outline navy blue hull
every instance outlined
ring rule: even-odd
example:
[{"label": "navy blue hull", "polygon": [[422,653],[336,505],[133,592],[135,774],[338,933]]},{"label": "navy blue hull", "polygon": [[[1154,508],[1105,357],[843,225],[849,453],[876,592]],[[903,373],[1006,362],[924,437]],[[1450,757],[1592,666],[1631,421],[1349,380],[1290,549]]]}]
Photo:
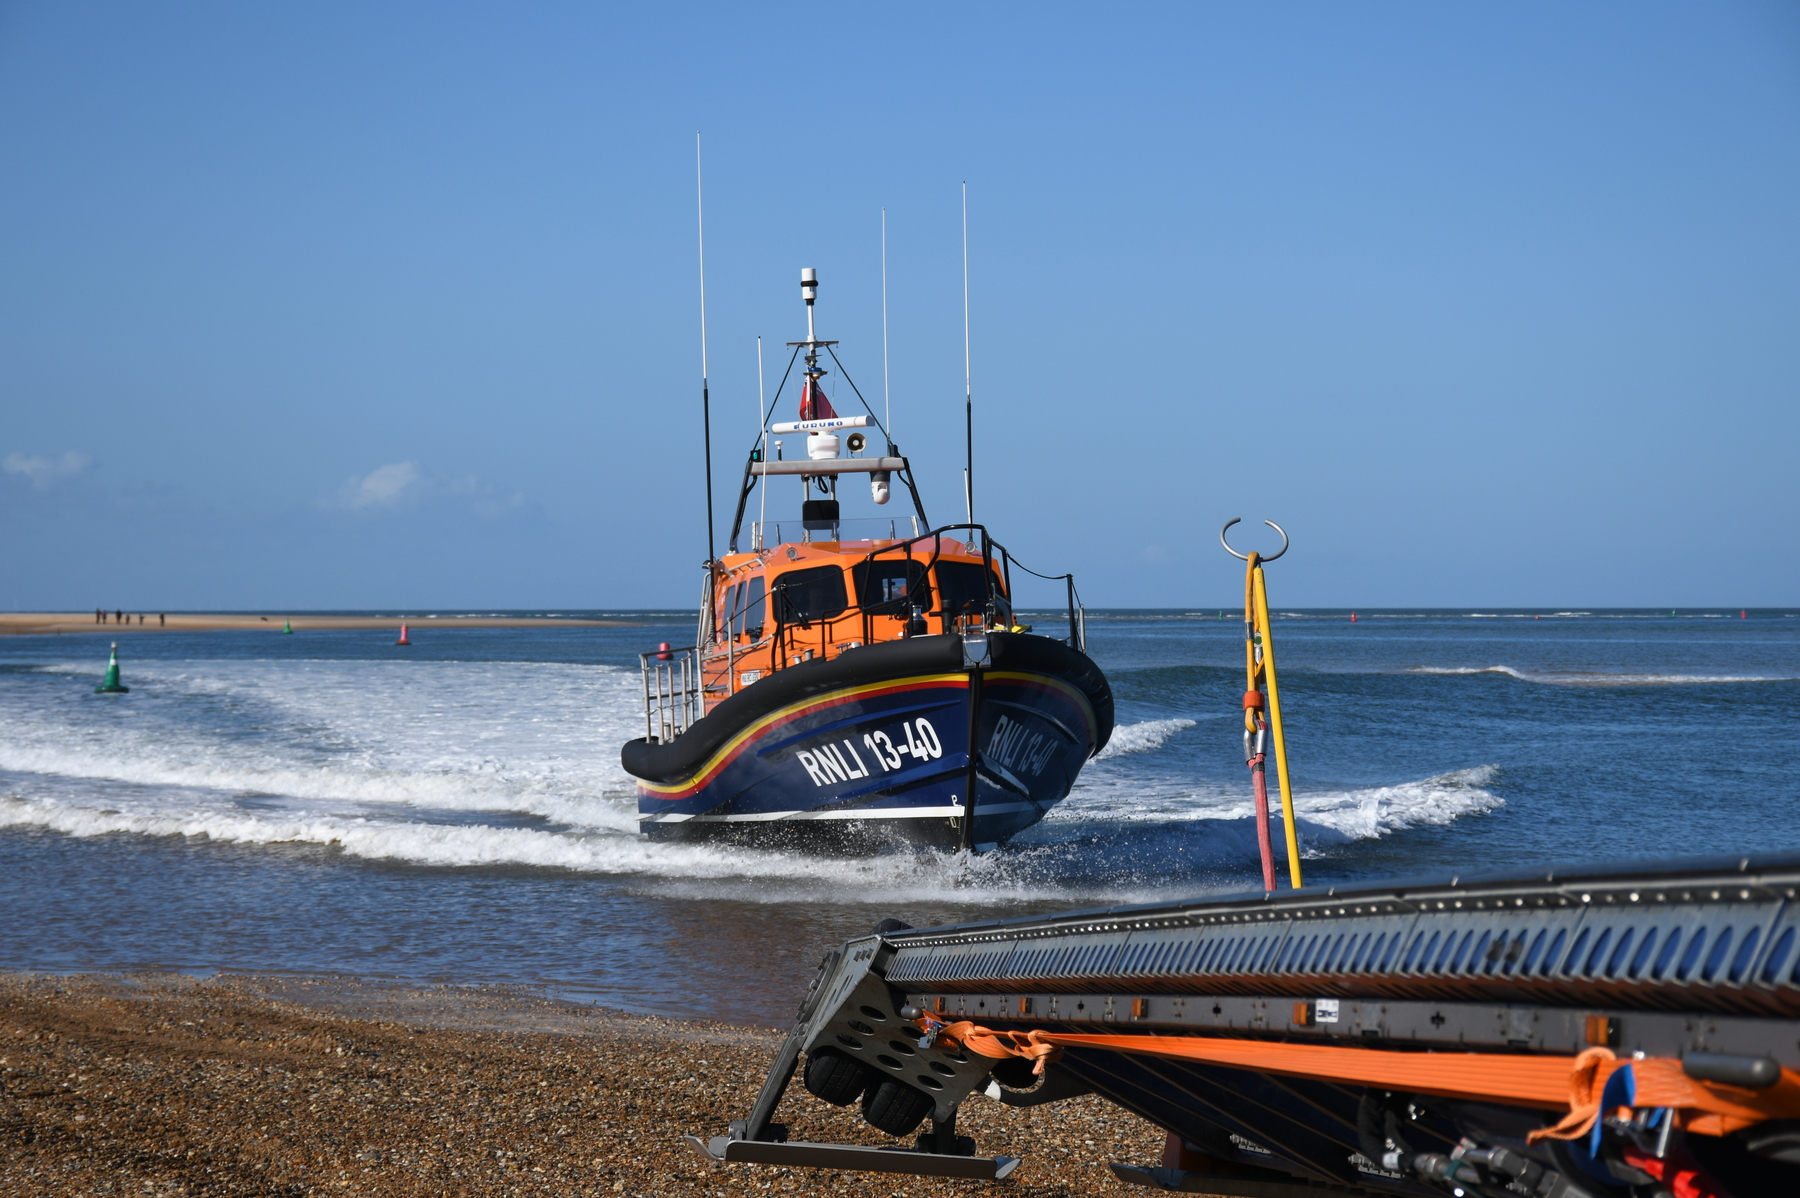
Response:
[{"label": "navy blue hull", "polygon": [[[834,660],[797,666],[755,684],[722,704],[670,746],[633,742],[622,755],[627,769],[640,778],[640,825],[650,838],[858,850],[904,845],[991,847],[1029,827],[1069,793],[1082,766],[1111,735],[1111,699],[1103,678],[1086,658],[1049,639],[1019,635],[994,646],[994,666],[980,671],[977,686],[961,665],[959,640],[936,636],[855,650]],[[975,708],[974,827],[968,840],[963,826],[970,779],[971,703]]]}]

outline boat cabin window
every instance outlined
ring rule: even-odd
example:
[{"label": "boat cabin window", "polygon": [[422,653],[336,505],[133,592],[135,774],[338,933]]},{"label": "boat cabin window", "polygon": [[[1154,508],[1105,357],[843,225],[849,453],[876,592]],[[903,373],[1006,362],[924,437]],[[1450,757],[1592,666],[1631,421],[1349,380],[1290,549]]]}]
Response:
[{"label": "boat cabin window", "polygon": [[941,561],[935,566],[943,599],[942,611],[946,618],[982,612],[990,594],[1004,595],[1004,590],[997,575],[990,572],[991,590],[983,583],[983,567],[978,563]]},{"label": "boat cabin window", "polygon": [[745,586],[744,582],[740,582],[727,587],[722,607],[726,621],[727,635],[734,638],[742,633],[742,609],[741,604]]},{"label": "boat cabin window", "polygon": [[876,559],[858,564],[852,569],[860,605],[871,612],[906,617],[913,602],[928,610],[931,605],[930,587],[926,582],[925,563],[918,561]]},{"label": "boat cabin window", "polygon": [[789,571],[778,577],[773,587],[779,616],[784,623],[803,622],[832,617],[845,610],[848,606],[844,575],[841,567],[830,565]]},{"label": "boat cabin window", "polygon": [[732,624],[733,635],[746,635],[753,641],[762,637],[765,620],[765,596],[766,578],[759,573],[740,586],[739,605]]}]

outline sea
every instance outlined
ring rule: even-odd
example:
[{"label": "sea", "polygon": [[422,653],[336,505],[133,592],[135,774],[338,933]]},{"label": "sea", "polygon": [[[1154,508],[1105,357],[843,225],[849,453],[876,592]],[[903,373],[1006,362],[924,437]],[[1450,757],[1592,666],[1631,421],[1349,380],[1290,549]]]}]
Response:
[{"label": "sea", "polygon": [[[1090,611],[1088,648],[1116,690],[1118,727],[1065,802],[1010,845],[979,856],[911,850],[857,858],[649,843],[636,835],[633,783],[618,764],[620,743],[644,733],[638,653],[692,638],[691,612],[449,612],[437,615],[560,615],[629,621],[628,626],[463,630],[415,617],[410,648],[381,631],[134,633],[118,638],[128,695],[95,695],[111,635],[21,636],[0,640],[0,968],[54,972],[159,970],[375,978],[411,984],[507,984],[599,1006],[768,1026],[786,1022],[823,952],[889,916],[917,926],[1260,889],[1252,794],[1240,744],[1244,625],[1236,612]],[[1800,610],[1498,610],[1280,611],[1272,629],[1305,883],[1800,849]]]}]

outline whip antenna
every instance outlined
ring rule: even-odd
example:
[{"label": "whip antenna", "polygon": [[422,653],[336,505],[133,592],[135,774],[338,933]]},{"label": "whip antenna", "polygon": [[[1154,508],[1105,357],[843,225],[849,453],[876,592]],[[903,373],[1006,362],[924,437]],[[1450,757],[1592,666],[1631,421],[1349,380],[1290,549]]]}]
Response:
[{"label": "whip antenna", "polygon": [[965,181],[962,185],[963,286],[965,337],[965,425],[966,443],[965,500],[968,523],[973,523],[972,500],[972,392],[970,378],[969,290],[968,253],[967,186]]},{"label": "whip antenna", "polygon": [[884,404],[884,420],[890,450],[893,442],[891,418],[891,398],[889,376],[888,292],[886,240],[886,207],[881,209],[881,256]]},{"label": "whip antenna", "polygon": [[[767,463],[768,436],[764,384],[763,337],[757,336],[757,347],[759,410],[759,427],[761,431],[762,449],[762,460]],[[766,474],[761,483],[759,500],[760,504],[757,532],[757,550],[762,550],[766,514],[768,479]]]},{"label": "whip antenna", "polygon": [[[704,466],[708,540],[708,571],[716,569],[716,563],[712,481],[710,457],[710,403],[708,370],[704,246],[703,196],[702,176],[701,134],[696,131],[696,184],[699,261],[700,327],[701,333]],[[708,613],[713,607],[712,589],[709,585]]]}]

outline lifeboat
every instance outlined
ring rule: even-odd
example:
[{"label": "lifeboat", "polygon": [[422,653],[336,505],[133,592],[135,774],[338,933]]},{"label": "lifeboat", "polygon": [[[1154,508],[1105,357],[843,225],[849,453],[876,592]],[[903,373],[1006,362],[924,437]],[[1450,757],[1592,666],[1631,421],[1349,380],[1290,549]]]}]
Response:
[{"label": "lifeboat", "polygon": [[[801,272],[809,335],[792,346],[788,377],[803,356],[799,420],[766,425],[746,460],[727,552],[709,563],[695,644],[643,653],[645,736],[623,745],[621,763],[638,781],[640,828],[650,839],[719,841],[855,852],[905,845],[986,851],[1029,827],[1067,796],[1084,764],[1105,746],[1113,729],[1113,699],[1105,676],[1086,654],[1084,614],[1072,575],[1046,576],[1064,584],[1068,610],[1052,635],[1025,624],[1013,609],[1013,574],[1030,573],[979,523],[931,526],[907,459],[873,414],[838,416],[824,387],[823,355],[849,384],[834,346],[814,334],[815,271]],[[897,484],[912,500],[907,515],[844,518],[839,482],[868,480],[871,508],[886,507]],[[799,517],[767,518],[768,507],[791,507],[800,490]],[[804,438],[804,456],[786,457],[786,441],[771,436]],[[760,518],[745,524],[754,497]]]}]

